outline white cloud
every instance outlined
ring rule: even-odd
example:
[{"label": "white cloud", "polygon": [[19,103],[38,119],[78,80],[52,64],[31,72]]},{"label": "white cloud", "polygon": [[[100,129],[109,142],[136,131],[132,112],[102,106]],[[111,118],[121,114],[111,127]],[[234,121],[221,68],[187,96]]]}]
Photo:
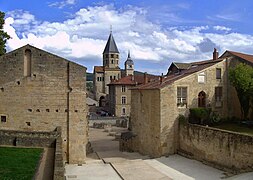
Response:
[{"label": "white cloud", "polygon": [[60,1],[52,3],[49,3],[49,6],[52,7],[59,7],[57,8],[61,9],[67,6],[76,4],[76,0],[66,0],[64,1]]},{"label": "white cloud", "polygon": [[214,30],[221,31],[230,31],[233,29],[223,26],[214,26],[214,28],[213,26]]},{"label": "white cloud", "polygon": [[[73,17],[63,22],[56,22],[38,21],[35,16],[25,11],[20,11],[7,13],[9,17],[6,19],[4,28],[12,38],[6,42],[8,50],[12,50],[29,43],[38,47],[69,59],[77,60],[83,64],[102,65],[102,53],[109,35],[110,25],[113,25],[113,34],[119,50],[121,54],[121,62],[122,66],[127,54],[130,49],[133,60],[158,64],[170,64],[166,61],[182,61],[180,62],[204,60],[212,57],[212,46],[218,47],[221,53],[227,49],[235,51],[249,52],[253,52],[253,36],[232,32],[231,28],[220,26],[215,26],[211,28],[207,26],[177,28],[179,27],[166,28],[151,21],[147,18],[147,10],[140,8],[130,6],[119,10],[111,5],[98,6],[83,8],[76,12]],[[151,64],[150,71],[160,73],[162,68],[166,73],[167,67],[163,65],[159,68],[153,69]],[[89,61],[91,56],[101,62],[100,64],[93,64]],[[136,67],[139,71],[143,67]],[[92,67],[89,67],[89,71],[92,71]],[[217,31],[211,32],[214,28]]]}]

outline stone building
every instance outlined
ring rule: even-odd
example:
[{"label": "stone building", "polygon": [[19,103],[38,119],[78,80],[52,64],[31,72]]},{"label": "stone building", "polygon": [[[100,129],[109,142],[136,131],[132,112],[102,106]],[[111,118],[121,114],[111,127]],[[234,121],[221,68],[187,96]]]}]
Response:
[{"label": "stone building", "polygon": [[[131,72],[126,71],[127,74],[128,75],[118,80],[112,81],[109,85],[108,83],[109,89],[109,112],[114,115],[118,117],[123,116],[130,116],[131,108],[131,89],[138,85],[152,81],[158,78],[158,76],[150,75],[146,73],[142,75],[135,75],[131,74],[135,72]],[[130,56],[128,56],[128,59],[125,64],[126,64],[129,59]],[[131,73],[130,75],[128,74]]]},{"label": "stone building", "polygon": [[37,48],[30,45],[27,45],[6,54],[0,57],[0,117],[1,115],[0,129],[13,130],[18,130],[31,132],[46,131],[54,131],[56,127],[61,126],[62,132],[63,151],[64,161],[70,163],[84,163],[86,156],[87,130],[87,121],[86,117],[87,113],[86,100],[86,68],[77,64]]},{"label": "stone building", "polygon": [[205,61],[181,64],[178,68],[178,63],[174,63],[169,67],[167,75],[155,81],[140,85],[132,89],[131,102],[131,127],[133,136],[129,144],[131,150],[135,151],[155,157],[169,154],[173,154],[177,152],[178,144],[178,117],[180,114],[188,116],[189,112],[189,108],[202,107],[209,107],[221,117],[231,117],[235,116],[239,117],[241,116],[239,101],[237,97],[235,89],[230,85],[228,77],[228,71],[230,67],[232,67],[241,62],[253,65],[253,56],[235,52],[227,51],[219,58],[216,49],[213,54],[213,59]]},{"label": "stone building", "polygon": [[104,50],[103,53],[103,66],[94,66],[94,70],[93,72],[94,76],[93,83],[95,98],[99,103],[100,106],[105,106],[106,102],[108,102],[109,87],[107,85],[113,80],[117,80],[125,76],[133,74],[134,70],[134,64],[130,57],[130,52],[128,53],[128,57],[125,63],[125,68],[124,70],[120,69],[119,64],[120,58],[120,54],[118,50],[117,46],[113,37],[112,32],[110,34]]}]

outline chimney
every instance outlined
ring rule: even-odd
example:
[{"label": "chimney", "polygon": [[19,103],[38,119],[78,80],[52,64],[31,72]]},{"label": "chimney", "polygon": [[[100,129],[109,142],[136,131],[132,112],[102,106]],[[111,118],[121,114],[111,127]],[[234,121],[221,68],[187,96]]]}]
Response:
[{"label": "chimney", "polygon": [[148,83],[147,72],[145,72],[144,75],[144,84],[147,84]]},{"label": "chimney", "polygon": [[163,80],[164,76],[163,78],[163,72],[160,77],[160,84],[162,84]]},{"label": "chimney", "polygon": [[219,54],[216,48],[214,48],[213,56],[213,60],[217,60],[219,55]]}]

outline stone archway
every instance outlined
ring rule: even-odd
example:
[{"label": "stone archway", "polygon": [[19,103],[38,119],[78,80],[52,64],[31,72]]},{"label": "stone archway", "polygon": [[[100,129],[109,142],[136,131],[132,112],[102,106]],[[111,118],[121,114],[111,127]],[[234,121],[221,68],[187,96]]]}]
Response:
[{"label": "stone archway", "polygon": [[201,91],[198,95],[198,107],[206,107],[206,93],[203,91]]},{"label": "stone archway", "polygon": [[99,100],[99,107],[104,107],[105,105],[105,97],[103,96],[101,96]]}]

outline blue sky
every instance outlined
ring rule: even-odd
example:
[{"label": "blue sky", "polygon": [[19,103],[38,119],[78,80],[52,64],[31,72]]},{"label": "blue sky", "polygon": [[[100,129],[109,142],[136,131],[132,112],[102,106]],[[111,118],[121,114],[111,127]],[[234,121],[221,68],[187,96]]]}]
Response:
[{"label": "blue sky", "polygon": [[128,50],[130,50],[134,61],[136,70],[157,74],[166,73],[168,67],[172,61],[181,62],[185,62],[211,59],[213,48],[217,48],[221,54],[226,50],[236,51],[251,54],[253,54],[253,2],[249,0],[237,1],[239,0],[211,0],[207,1],[195,0],[124,0],[106,0],[102,1],[80,0],[49,0],[45,1],[37,0],[0,0],[0,10],[6,13],[6,22],[4,28],[12,38],[7,43],[7,49],[10,51],[26,44],[30,44],[68,59],[88,67],[88,72],[93,72],[93,65],[102,65],[102,53],[109,35],[111,24],[113,27],[113,34],[121,55],[120,65],[123,69],[123,64],[127,57]]}]

